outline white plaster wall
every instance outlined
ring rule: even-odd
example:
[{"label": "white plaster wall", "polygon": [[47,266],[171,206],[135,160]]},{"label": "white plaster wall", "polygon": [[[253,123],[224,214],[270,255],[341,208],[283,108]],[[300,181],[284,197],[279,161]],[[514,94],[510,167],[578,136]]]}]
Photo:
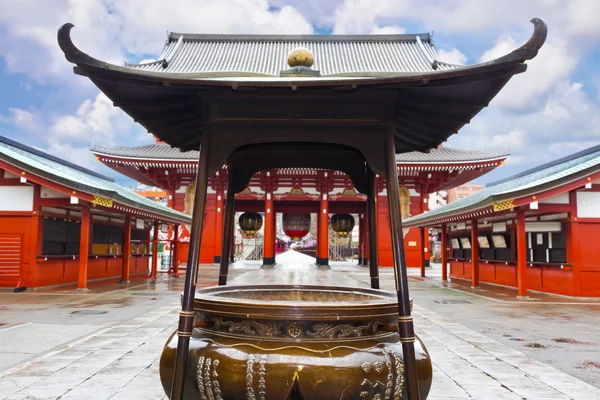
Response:
[{"label": "white plaster wall", "polygon": [[548,198],[539,201],[539,203],[556,204],[568,204],[569,202],[569,193],[567,192]]},{"label": "white plaster wall", "polygon": [[33,211],[33,198],[34,190],[33,186],[0,186],[0,211]]},{"label": "white plaster wall", "polygon": [[68,198],[69,196],[67,195],[51,189],[50,188],[42,187],[40,191],[40,197],[43,198]]},{"label": "white plaster wall", "polygon": [[577,214],[578,218],[600,218],[600,192],[577,192]]},{"label": "white plaster wall", "polygon": [[13,179],[20,178],[19,176],[10,172],[6,171],[4,171],[4,178],[9,179]]}]

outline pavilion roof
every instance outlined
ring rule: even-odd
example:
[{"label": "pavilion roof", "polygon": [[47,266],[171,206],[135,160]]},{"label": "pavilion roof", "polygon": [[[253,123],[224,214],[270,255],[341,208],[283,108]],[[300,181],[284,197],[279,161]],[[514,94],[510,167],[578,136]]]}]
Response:
[{"label": "pavilion roof", "polygon": [[25,172],[25,178],[30,174],[72,189],[76,192],[83,192],[90,195],[109,199],[116,202],[120,205],[151,214],[159,218],[163,218],[168,221],[191,223],[191,217],[187,215],[169,208],[137,194],[133,191],[120,186],[112,179],[59,158],[24,145],[4,137],[0,136],[0,160]]},{"label": "pavilion roof", "polygon": [[502,180],[488,184],[484,189],[434,210],[404,220],[404,226],[409,227],[424,226],[457,220],[466,215],[474,216],[485,209],[486,213],[503,211],[507,208],[515,207],[519,205],[515,200],[527,198],[525,204],[541,199],[541,196],[533,197],[534,195],[576,182],[593,174],[600,172],[600,145],[585,150],[539,166]]},{"label": "pavilion roof", "polygon": [[[91,151],[95,154],[127,159],[153,160],[170,161],[188,161],[198,163],[199,152],[195,150],[184,152],[167,144],[156,143],[147,145],[135,146],[114,146],[112,147],[93,145]],[[480,150],[464,150],[445,147],[432,149],[429,153],[416,152],[412,152],[397,154],[396,157],[398,164],[459,163],[478,162],[501,159],[508,157],[508,152],[491,152]]]},{"label": "pavilion roof", "polygon": [[126,66],[139,71],[169,73],[189,73],[202,74],[208,77],[225,76],[233,74],[239,77],[279,77],[281,71],[288,69],[287,56],[293,49],[300,47],[310,49],[314,56],[313,70],[320,71],[321,76],[358,76],[368,73],[382,75],[386,73],[409,72],[431,72],[435,70],[448,70],[461,67],[441,61],[436,52],[431,34],[371,35],[224,35],[169,33],[162,53],[157,61],[141,64],[126,64]]},{"label": "pavilion roof", "polygon": [[[198,150],[204,130],[214,128],[216,122],[210,118],[223,118],[233,130],[240,114],[244,120],[257,120],[256,127],[265,122],[271,126],[301,122],[310,115],[318,121],[329,114],[342,131],[355,120],[367,121],[379,129],[384,122],[394,135],[396,153],[427,151],[437,147],[466,124],[486,106],[513,76],[526,70],[526,61],[535,57],[546,39],[547,27],[541,19],[533,18],[534,34],[524,45],[501,58],[473,65],[453,65],[440,61],[429,34],[405,35],[351,35],[278,36],[169,34],[159,61],[137,65],[115,65],[94,58],[75,47],[70,35],[73,24],[65,24],[58,31],[58,42],[67,60],[75,64],[76,73],[90,78],[112,101],[159,139],[183,150]],[[344,100],[355,106],[360,99],[375,98],[389,105],[389,109],[363,110],[365,114],[346,116],[350,107],[333,110],[322,115],[314,112],[326,97]],[[249,113],[240,113],[235,104],[251,96],[265,100],[287,95],[287,106],[297,99],[303,100],[302,118],[295,118],[300,111],[295,105],[292,109],[262,106],[268,113],[257,118],[250,108],[241,108]],[[307,47],[314,54],[314,65],[301,73],[286,66],[288,51],[299,46]],[[225,96],[219,100],[232,106],[234,115],[211,109],[215,96]]]}]

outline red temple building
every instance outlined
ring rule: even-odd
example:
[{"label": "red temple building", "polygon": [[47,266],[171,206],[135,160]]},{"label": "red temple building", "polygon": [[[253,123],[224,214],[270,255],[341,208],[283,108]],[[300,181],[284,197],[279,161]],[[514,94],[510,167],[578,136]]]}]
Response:
[{"label": "red temple building", "polygon": [[[235,207],[237,212],[274,210],[275,213],[315,213],[320,216],[317,251],[317,263],[328,264],[328,219],[331,214],[342,213],[358,214],[361,221],[356,221],[359,229],[359,263],[366,263],[368,259],[366,240],[366,222],[364,216],[366,208],[366,196],[358,193],[347,175],[341,172],[301,168],[293,168],[259,172],[254,175],[245,191],[236,195]],[[417,215],[427,210],[427,200],[430,193],[455,187],[477,178],[502,164],[507,157],[507,153],[493,153],[461,150],[442,147],[427,153],[412,152],[398,155],[397,160],[402,197],[407,205],[410,201],[409,212],[405,212],[404,216]],[[194,181],[198,164],[198,151],[182,152],[158,141],[154,144],[131,147],[92,147],[97,159],[114,170],[143,184],[159,187],[168,192],[168,205],[179,211],[191,213],[191,209],[185,204],[190,183]],[[221,256],[219,239],[222,234],[222,214],[227,178],[227,168],[210,175],[201,253],[201,263],[217,263]],[[390,239],[387,200],[384,179],[377,176],[376,185],[377,191],[379,262],[381,266],[393,266]],[[428,235],[425,230],[411,229],[405,237],[405,241],[408,266],[424,268],[429,259]],[[273,229],[265,229],[265,253],[270,243],[276,240]],[[186,260],[187,254],[183,243],[179,257],[182,262]],[[275,218],[265,220],[275,225]]]},{"label": "red temple building", "polygon": [[189,216],[161,205],[120,186],[112,179],[45,153],[0,136],[0,287],[13,287],[15,291],[44,286],[77,283],[77,289],[87,289],[88,281],[109,278],[121,278],[121,282],[128,282],[132,276],[150,277],[151,282],[156,280],[159,230],[192,222]]},{"label": "red temple building", "polygon": [[600,146],[596,146],[488,185],[485,189],[432,211],[405,220],[405,227],[441,229],[442,236],[442,279],[447,281],[448,275],[453,279],[470,281],[472,287],[478,287],[480,282],[515,287],[519,296],[526,296],[529,289],[571,296],[600,296],[600,262],[597,251],[600,234]]}]

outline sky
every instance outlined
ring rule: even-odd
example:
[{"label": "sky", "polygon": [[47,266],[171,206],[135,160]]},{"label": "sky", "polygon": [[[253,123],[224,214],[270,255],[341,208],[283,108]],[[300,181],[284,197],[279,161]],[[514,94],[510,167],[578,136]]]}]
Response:
[{"label": "sky", "polygon": [[355,34],[432,32],[440,59],[452,63],[473,64],[502,56],[523,44],[532,34],[531,17],[542,17],[549,27],[548,39],[536,59],[528,61],[528,71],[513,78],[488,107],[443,145],[455,148],[492,151],[509,151],[511,155],[506,164],[478,180],[482,185],[600,143],[600,26],[597,22],[600,6],[599,0],[312,0],[179,0],[175,2],[156,0],[0,0],[0,134],[115,178],[125,186],[133,183],[96,161],[89,148],[92,144],[132,146],[153,143],[152,136],[108,100],[87,78],[76,76],[57,45],[56,31],[64,22],[72,22],[75,26],[72,35],[75,44],[93,57],[120,65],[158,58],[168,31],[199,33]]}]

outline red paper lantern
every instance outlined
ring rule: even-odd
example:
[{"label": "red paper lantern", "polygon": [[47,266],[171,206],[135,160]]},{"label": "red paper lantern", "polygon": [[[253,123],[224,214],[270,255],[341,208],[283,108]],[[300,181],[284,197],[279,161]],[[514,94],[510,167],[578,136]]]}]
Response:
[{"label": "red paper lantern", "polygon": [[311,221],[310,214],[294,214],[284,213],[282,219],[283,229],[284,233],[288,236],[294,241],[299,241],[310,232],[310,227]]}]

